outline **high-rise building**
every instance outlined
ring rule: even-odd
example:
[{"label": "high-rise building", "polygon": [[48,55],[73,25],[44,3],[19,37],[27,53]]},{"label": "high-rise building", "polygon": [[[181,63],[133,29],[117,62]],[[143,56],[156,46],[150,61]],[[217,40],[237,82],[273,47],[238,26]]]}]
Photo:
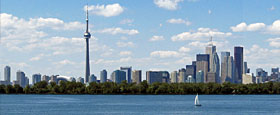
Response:
[{"label": "high-rise building", "polygon": [[242,83],[242,79],[243,67],[243,62],[244,64],[243,57],[243,47],[237,46],[235,47],[234,48],[234,57],[235,73],[235,83]]},{"label": "high-rise building", "polygon": [[4,71],[4,81],[5,81],[10,83],[11,81],[11,68],[9,66],[5,66]]},{"label": "high-rise building", "polygon": [[257,68],[256,71],[256,77],[260,77],[261,82],[260,80],[261,84],[263,81],[264,83],[267,78],[268,74],[268,72],[267,72],[261,68]]},{"label": "high-rise building", "polygon": [[206,83],[217,83],[216,73],[214,72],[207,72],[207,76],[206,79],[207,77]]},{"label": "high-rise building", "polygon": [[32,76],[32,80],[33,82],[32,83],[33,85],[41,81],[41,74],[33,74]]},{"label": "high-rise building", "polygon": [[272,74],[278,74],[279,72],[279,68],[272,68],[271,71]]},{"label": "high-rise building", "polygon": [[202,81],[206,83],[207,81],[205,80],[207,80],[206,76],[207,78],[207,73],[209,70],[209,54],[197,54],[196,59],[196,75],[200,70],[203,71],[204,75],[203,73],[204,77],[203,80],[205,81]]},{"label": "high-rise building", "polygon": [[186,69],[183,68],[179,70],[178,83],[185,83],[187,75],[186,73]]},{"label": "high-rise building", "polygon": [[178,76],[177,71],[173,71],[172,73],[171,71],[171,83],[177,83],[178,81]]},{"label": "high-rise building", "polygon": [[186,77],[188,78],[187,79],[186,82],[189,83],[195,83],[196,82],[194,76],[190,75]]},{"label": "high-rise building", "polygon": [[228,82],[234,83],[234,76],[235,70],[234,61],[232,56],[228,56],[226,55],[223,60],[222,64],[221,65],[221,83]]},{"label": "high-rise building", "polygon": [[140,70],[134,70],[132,73],[132,82],[135,83],[140,84],[142,79],[141,80],[142,76],[142,71]]},{"label": "high-rise building", "polygon": [[25,80],[24,78],[25,82],[24,86],[25,88],[28,84],[29,86],[29,78],[27,77],[25,77]]},{"label": "high-rise building", "polygon": [[223,51],[222,53],[221,51],[221,57],[220,55],[221,61],[221,63],[224,62],[224,57],[229,57],[230,56],[230,52]]},{"label": "high-rise building", "polygon": [[44,81],[49,82],[50,78],[49,76],[45,75],[42,76],[42,81]]},{"label": "high-rise building", "polygon": [[84,78],[80,77],[77,79],[77,82],[84,83]]},{"label": "high-rise building", "polygon": [[25,73],[19,70],[18,70],[16,74],[16,76],[18,83],[21,87],[24,87],[26,82],[25,79]]},{"label": "high-rise building", "polygon": [[51,82],[56,82],[54,83],[58,84],[57,77],[59,75],[52,75],[50,79]]},{"label": "high-rise building", "polygon": [[196,74],[196,83],[203,83],[204,81],[204,72],[201,70],[199,70]]},{"label": "high-rise building", "polygon": [[88,25],[89,27],[88,21],[89,23],[88,14],[88,7],[87,5],[86,20],[86,32],[84,34],[84,39],[86,39],[86,64],[85,77],[86,83],[88,83],[90,78],[89,79],[90,75],[90,69],[89,54],[89,40],[91,37],[91,35],[88,28],[89,28]]},{"label": "high-rise building", "polygon": [[100,74],[100,82],[103,83],[107,82],[107,71],[105,69],[101,71]]},{"label": "high-rise building", "polygon": [[192,76],[195,80],[196,74],[196,65],[186,65],[186,75],[187,77]]},{"label": "high-rise building", "polygon": [[242,74],[242,84],[252,84],[253,82],[253,75],[246,73],[248,74]]},{"label": "high-rise building", "polygon": [[126,72],[119,70],[115,70],[111,75],[111,77],[112,81],[119,84],[120,83],[125,80],[126,80]]},{"label": "high-rise building", "polygon": [[248,73],[248,69],[247,62],[243,62],[243,74],[247,74]]},{"label": "high-rise building", "polygon": [[206,48],[206,54],[209,54],[209,69],[211,73],[215,73],[215,79],[217,83],[219,82],[220,68],[220,66],[219,57],[216,51],[216,46],[213,45],[212,40],[212,36],[211,39],[210,43]]},{"label": "high-rise building", "polygon": [[89,79],[89,82],[87,83],[96,82],[97,82],[97,77],[93,74],[92,74]]},{"label": "high-rise building", "polygon": [[151,84],[155,82],[160,82],[158,83],[167,82],[168,83],[167,79],[168,81],[169,79],[169,73],[166,71],[147,71],[146,74],[146,79],[149,85],[150,84]]},{"label": "high-rise building", "polygon": [[126,73],[126,77],[127,83],[131,83],[131,77],[132,67],[120,67],[121,72],[122,71],[125,71]]}]

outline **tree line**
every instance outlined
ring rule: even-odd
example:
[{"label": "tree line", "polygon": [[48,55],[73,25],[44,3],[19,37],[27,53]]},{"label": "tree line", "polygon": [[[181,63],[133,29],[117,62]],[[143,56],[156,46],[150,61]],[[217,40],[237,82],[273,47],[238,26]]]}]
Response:
[{"label": "tree line", "polygon": [[181,95],[190,94],[245,94],[280,94],[280,82],[271,82],[260,84],[234,84],[227,82],[222,84],[212,83],[170,83],[172,84],[164,83],[158,83],[148,84],[146,80],[138,84],[134,83],[128,84],[125,80],[119,84],[112,82],[100,83],[92,82],[88,85],[78,82],[69,82],[61,81],[58,85],[54,82],[49,83],[42,81],[37,83],[32,86],[27,86],[23,88],[18,85],[0,85],[0,94],[144,94],[142,95],[148,94],[152,95],[163,94],[177,95],[177,94]]}]

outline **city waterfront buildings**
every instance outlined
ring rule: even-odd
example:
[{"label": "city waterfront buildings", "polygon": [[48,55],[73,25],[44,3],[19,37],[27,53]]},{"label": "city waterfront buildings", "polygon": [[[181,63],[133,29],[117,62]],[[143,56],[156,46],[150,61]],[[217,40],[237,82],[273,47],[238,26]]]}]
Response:
[{"label": "city waterfront buildings", "polygon": [[126,77],[127,83],[131,83],[131,77],[132,67],[120,67],[120,70],[126,72]]},{"label": "city waterfront buildings", "polygon": [[135,83],[140,84],[142,80],[142,71],[140,70],[134,70],[132,73],[132,82]]},{"label": "city waterfront buildings", "polygon": [[107,71],[105,69],[101,71],[100,74],[100,83],[104,83],[107,82]]},{"label": "city waterfront buildings", "polygon": [[234,48],[234,57],[235,73],[235,83],[242,83],[242,79],[243,67],[244,62],[243,59],[243,47],[237,46],[235,47]]}]

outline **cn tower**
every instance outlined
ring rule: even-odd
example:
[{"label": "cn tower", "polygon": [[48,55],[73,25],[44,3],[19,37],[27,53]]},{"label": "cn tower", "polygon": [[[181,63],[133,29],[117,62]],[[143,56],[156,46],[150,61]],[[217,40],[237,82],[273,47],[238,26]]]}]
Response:
[{"label": "cn tower", "polygon": [[89,40],[91,36],[91,35],[88,30],[88,20],[89,22],[88,17],[88,7],[87,5],[86,20],[86,32],[84,33],[84,37],[86,40],[86,65],[85,78],[85,82],[88,83],[89,81],[90,74],[90,70],[89,55]]}]

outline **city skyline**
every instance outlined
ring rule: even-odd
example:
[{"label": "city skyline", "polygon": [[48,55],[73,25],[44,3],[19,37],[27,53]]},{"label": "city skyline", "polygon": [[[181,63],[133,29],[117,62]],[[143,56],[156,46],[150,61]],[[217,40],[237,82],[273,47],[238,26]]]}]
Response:
[{"label": "city skyline", "polygon": [[[247,7],[243,6],[243,10],[238,10],[234,12],[235,16],[225,15],[226,11],[230,12],[234,8],[230,7],[224,11],[220,11],[222,6],[213,7],[214,3],[202,0],[198,1],[188,1],[176,2],[174,7],[166,6],[155,0],[150,2],[145,1],[148,7],[144,11],[151,9],[155,11],[147,13],[139,11],[139,7],[133,7],[133,2],[115,1],[89,1],[90,20],[94,20],[90,23],[90,32],[94,32],[94,37],[91,41],[90,45],[91,73],[95,74],[99,79],[99,72],[105,68],[109,73],[121,67],[133,67],[133,69],[145,71],[152,70],[159,70],[171,72],[179,69],[191,64],[196,58],[196,54],[200,54],[204,53],[211,33],[213,37],[213,42],[217,47],[217,52],[220,59],[222,51],[227,51],[234,55],[233,46],[244,46],[244,61],[248,61],[248,67],[254,71],[257,68],[262,68],[269,72],[271,67],[279,67],[280,46],[279,29],[280,24],[279,15],[280,1],[271,1],[265,2],[261,8],[255,9],[253,7],[263,3],[257,3],[252,6]],[[11,65],[11,79],[15,79],[15,71],[20,70],[25,72],[29,78],[36,73],[40,73],[43,75],[63,75],[72,76],[76,78],[83,77],[85,69],[84,67],[85,45],[82,35],[85,26],[84,21],[84,9],[87,3],[69,1],[69,6],[76,6],[71,11],[60,9],[46,11],[47,6],[36,12],[26,8],[22,10],[31,11],[20,15],[21,11],[15,10],[9,7],[14,3],[11,1],[2,1],[1,6],[1,23],[0,68],[3,68],[7,65]],[[206,2],[210,5],[206,9],[192,12],[185,10],[198,5],[202,5],[206,6]],[[229,2],[238,6],[242,4],[248,4],[250,1],[239,2],[231,1]],[[234,18],[229,21],[224,21],[218,14],[223,14],[225,19]],[[208,18],[206,19],[198,19],[194,14],[201,13],[200,18]],[[14,5],[27,4],[28,3],[20,1]],[[257,11],[253,13],[246,12],[254,9]],[[0,75],[3,80],[3,70],[1,69]],[[42,1],[34,2],[34,4],[45,3]],[[108,12],[112,8],[117,10],[114,12]],[[9,32],[14,32],[16,35],[10,35]],[[145,79],[144,72],[141,79]],[[146,17],[153,14],[155,17]],[[143,19],[142,14],[148,19]],[[75,11],[70,15],[68,12]],[[252,18],[257,16],[258,20]],[[243,12],[243,15],[236,15]],[[226,6],[230,4],[222,3]],[[160,20],[158,17],[164,17]],[[22,26],[31,26],[29,27],[20,27]],[[256,12],[261,14],[256,15]],[[43,5],[33,6],[36,7]]]}]

